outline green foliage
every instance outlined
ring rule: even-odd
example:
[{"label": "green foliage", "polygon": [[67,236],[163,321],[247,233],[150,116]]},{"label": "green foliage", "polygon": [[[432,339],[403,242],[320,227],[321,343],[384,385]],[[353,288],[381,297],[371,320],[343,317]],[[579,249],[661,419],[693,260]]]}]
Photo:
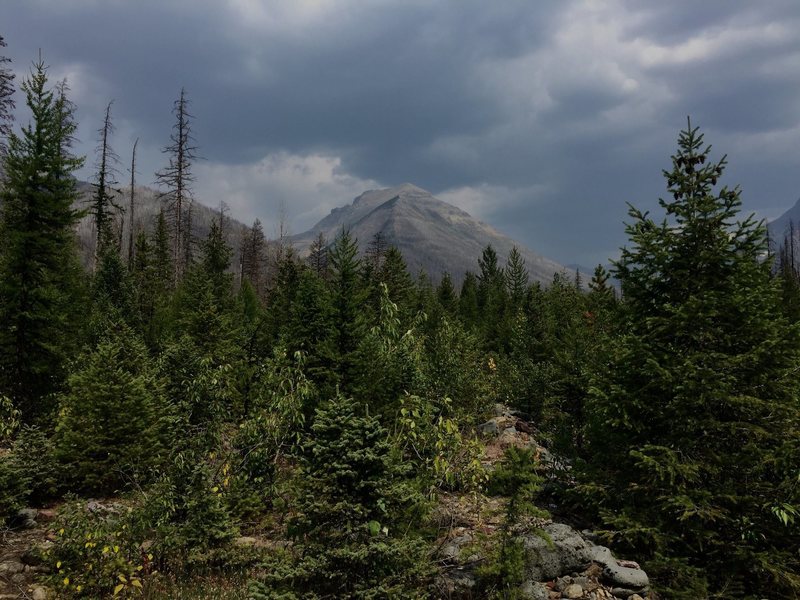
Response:
[{"label": "green foliage", "polygon": [[495,494],[507,496],[504,519],[499,535],[494,556],[491,561],[478,570],[482,589],[491,596],[506,598],[520,597],[519,588],[524,581],[526,554],[522,540],[517,537],[521,529],[526,529],[525,519],[532,517],[546,517],[546,513],[537,508],[533,502],[533,498],[538,489],[541,479],[536,473],[534,451],[511,446],[507,449],[502,462],[492,474],[489,483],[489,490]]},{"label": "green foliage", "polygon": [[422,395],[431,398],[452,398],[453,416],[461,423],[472,423],[482,418],[495,401],[496,365],[493,359],[487,357],[480,351],[480,344],[474,334],[466,331],[459,322],[442,318],[437,328],[427,341],[425,359],[421,365]]},{"label": "green foliage", "polygon": [[459,429],[459,423],[453,416],[452,404],[449,398],[434,402],[418,396],[407,395],[401,399],[400,415],[397,419],[397,432],[394,444],[399,449],[406,464],[412,465],[421,483],[427,486],[427,494],[432,497],[437,489],[459,490],[472,492],[482,490],[487,480],[487,472],[481,461],[483,448],[478,439],[465,437]]},{"label": "green foliage", "polygon": [[421,499],[406,480],[406,471],[393,456],[387,432],[375,417],[366,416],[353,401],[339,396],[317,409],[311,434],[305,444],[299,479],[298,513],[291,528],[296,540],[296,563],[281,573],[253,586],[255,593],[268,597],[270,586],[276,592],[294,592],[300,595],[345,598],[417,597],[421,595],[426,571],[423,561],[424,545],[412,534],[420,516]]},{"label": "green foliage", "polygon": [[[299,351],[291,362],[283,349],[277,347],[273,358],[261,366],[255,392],[256,399],[252,413],[240,424],[231,442],[233,452],[230,458],[230,488],[227,499],[233,513],[243,519],[255,520],[261,514],[271,508],[278,466],[282,458],[296,455],[307,411],[316,395],[316,391],[312,383],[305,377],[303,356]],[[229,487],[226,478],[224,487]]]},{"label": "green foliage", "polygon": [[386,417],[393,417],[397,411],[400,398],[404,393],[418,387],[422,349],[413,329],[402,332],[398,306],[389,298],[389,287],[382,282],[379,286],[380,292],[380,313],[377,324],[366,333],[359,344],[357,366],[358,379],[355,386],[354,395],[369,404],[371,410]]},{"label": "green foliage", "polygon": [[153,554],[142,549],[143,538],[139,532],[133,530],[130,509],[123,506],[116,506],[111,509],[95,504],[74,500],[63,505],[53,526],[56,533],[55,542],[44,551],[44,557],[53,574],[49,578],[59,598],[140,597],[146,580],[154,573]]},{"label": "green foliage", "polygon": [[[291,306],[285,339],[289,352],[303,352],[305,359],[305,371],[310,380],[314,382],[322,395],[330,395],[335,393],[338,376],[336,372],[336,335],[334,309],[331,295],[323,279],[310,269],[306,269],[300,274],[295,301]],[[307,417],[313,415],[315,404],[310,404],[306,408]]]},{"label": "green foliage", "polygon": [[38,427],[23,425],[9,451],[0,454],[0,526],[12,520],[20,509],[32,504],[37,506],[54,497],[58,488],[58,470],[54,460],[52,443]]},{"label": "green foliage", "polygon": [[366,292],[361,283],[360,270],[361,264],[358,258],[358,248],[356,242],[345,229],[336,240],[329,256],[331,268],[331,287],[335,329],[334,339],[336,355],[336,372],[338,376],[340,388],[344,393],[352,393],[356,385],[358,366],[358,346],[365,332],[365,325],[362,315]]},{"label": "green foliage", "polygon": [[19,510],[26,506],[31,484],[31,477],[20,468],[13,453],[0,456],[0,529],[15,516]]},{"label": "green foliage", "polygon": [[779,303],[779,292],[762,257],[766,248],[764,226],[751,218],[736,220],[741,203],[738,189],[715,188],[726,161],[713,162],[698,130],[690,127],[680,134],[678,151],[672,158],[672,170],[664,172],[672,199],[659,201],[667,216],[660,224],[631,207],[632,223],[626,228],[632,242],[614,268],[622,285],[625,332],[610,344],[607,368],[598,369],[590,397],[589,436],[592,460],[587,474],[605,492],[593,495],[614,541],[668,566],[659,584],[669,588],[686,578],[699,581],[696,568],[702,569],[711,593],[722,593],[732,585],[746,595],[769,586],[784,597],[799,593],[800,560],[784,550],[798,547],[800,532],[796,524],[782,523],[771,510],[778,505],[798,505],[796,478],[798,417],[797,397],[798,331],[785,323]]},{"label": "green foliage", "polygon": [[147,479],[149,470],[159,465],[163,457],[161,429],[163,425],[158,409],[161,402],[158,386],[144,346],[127,326],[120,325],[107,333],[94,349],[83,355],[79,368],[68,379],[68,390],[62,398],[56,432],[56,457],[64,467],[64,477],[73,489],[89,493],[113,493],[132,483]]},{"label": "green foliage", "polygon": [[46,68],[41,60],[35,64],[29,77],[21,86],[34,119],[18,134],[11,132],[8,138],[8,153],[4,160],[5,174],[4,184],[0,190],[0,236],[4,240],[0,252],[0,343],[0,391],[11,397],[27,423],[53,410],[52,395],[63,381],[65,360],[74,346],[81,277],[72,227],[78,218],[72,206],[77,197],[73,173],[84,161],[71,155],[69,147],[77,126],[72,119],[74,108],[66,97],[66,87],[48,89]]},{"label": "green foliage", "polygon": [[0,445],[9,442],[20,425],[20,420],[21,412],[15,407],[13,402],[9,397],[0,395]]}]

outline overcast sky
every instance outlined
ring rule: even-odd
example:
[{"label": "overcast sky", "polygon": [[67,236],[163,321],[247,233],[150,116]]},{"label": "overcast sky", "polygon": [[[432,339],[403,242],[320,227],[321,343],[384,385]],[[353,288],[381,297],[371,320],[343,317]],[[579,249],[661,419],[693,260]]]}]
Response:
[{"label": "overcast sky", "polygon": [[40,47],[54,79],[66,77],[78,107],[80,151],[92,155],[105,103],[114,98],[115,149],[127,164],[133,140],[139,136],[139,182],[149,185],[166,159],[160,152],[170,135],[172,102],[185,86],[195,118],[194,130],[203,160],[196,164],[196,199],[212,206],[224,199],[235,217],[248,222],[258,216],[273,232],[283,205],[292,233],[304,231],[335,207],[349,202],[364,190],[412,182],[461,207],[537,251],[563,263],[594,264],[616,255],[625,238],[626,202],[654,210],[665,186],[660,170],[666,168],[687,115],[700,125],[717,156],[727,152],[730,164],[723,182],[742,185],[745,209],[771,219],[800,198],[800,3],[795,0],[546,1],[516,0],[0,0],[0,30],[17,73],[25,74]]}]

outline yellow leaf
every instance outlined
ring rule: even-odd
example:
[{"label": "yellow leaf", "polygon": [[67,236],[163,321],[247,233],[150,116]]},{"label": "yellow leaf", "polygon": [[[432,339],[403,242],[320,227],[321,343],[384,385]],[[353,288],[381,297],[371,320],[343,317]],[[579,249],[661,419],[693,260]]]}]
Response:
[{"label": "yellow leaf", "polygon": [[64,528],[61,528],[59,531],[59,535],[63,535],[65,531]]},{"label": "yellow leaf", "polygon": [[220,489],[216,486],[214,486],[211,491],[214,493],[215,493]]},{"label": "yellow leaf", "polygon": [[114,596],[118,595],[120,591],[124,588],[124,585],[122,584],[118,584],[114,589],[113,594]]},{"label": "yellow leaf", "polygon": [[122,575],[120,575],[122,574],[118,575],[118,579],[123,583],[127,583],[127,579]]},{"label": "yellow leaf", "polygon": [[134,587],[141,588],[142,586],[141,581],[138,579],[133,579],[131,582]]},{"label": "yellow leaf", "polygon": [[153,554],[149,553],[147,555],[148,560],[153,560]]},{"label": "yellow leaf", "polygon": [[107,546],[105,546],[102,551],[103,554],[108,553],[110,550],[111,549]]},{"label": "yellow leaf", "polygon": [[64,586],[68,586],[70,581],[68,577],[66,577],[65,579],[64,577],[63,584]]},{"label": "yellow leaf", "polygon": [[113,547],[115,553],[118,553],[119,551],[119,546],[115,545],[114,548]]},{"label": "yellow leaf", "polygon": [[59,561],[56,563],[56,567],[59,568],[61,567],[62,563],[63,562]]}]

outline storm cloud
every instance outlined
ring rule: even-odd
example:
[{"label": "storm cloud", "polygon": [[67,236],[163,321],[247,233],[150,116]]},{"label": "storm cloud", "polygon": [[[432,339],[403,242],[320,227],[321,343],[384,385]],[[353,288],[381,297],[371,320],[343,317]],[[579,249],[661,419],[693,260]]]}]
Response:
[{"label": "storm cloud", "polygon": [[563,263],[595,264],[615,255],[625,239],[626,202],[652,210],[664,188],[660,169],[667,167],[678,133],[690,115],[719,155],[729,154],[725,183],[742,185],[745,210],[774,218],[800,197],[800,7],[795,0],[718,0],[654,3],[629,0],[531,2],[527,0],[430,2],[419,0],[4,0],[0,5],[0,31],[20,76],[41,48],[54,78],[67,77],[80,112],[79,151],[91,155],[104,104],[115,98],[116,150],[127,161],[134,138],[140,137],[140,182],[149,184],[165,159],[159,150],[169,141],[172,102],[184,86],[191,101],[196,137],[204,160],[197,163],[196,198],[210,205],[227,201],[234,216],[246,221],[258,217],[273,229],[283,210],[293,232],[300,232],[365,189],[412,182],[461,207],[536,250]]}]

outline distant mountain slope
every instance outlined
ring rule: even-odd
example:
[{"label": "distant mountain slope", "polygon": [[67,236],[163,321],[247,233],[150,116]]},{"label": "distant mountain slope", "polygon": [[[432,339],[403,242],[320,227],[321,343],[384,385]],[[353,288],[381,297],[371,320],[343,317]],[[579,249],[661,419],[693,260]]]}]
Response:
[{"label": "distant mountain slope", "polygon": [[351,205],[337,208],[308,231],[292,237],[292,243],[302,256],[307,254],[310,245],[322,232],[328,241],[332,242],[343,228],[347,228],[358,239],[362,254],[379,231],[389,244],[396,246],[402,252],[411,272],[415,274],[422,269],[437,281],[445,270],[459,283],[467,271],[477,272],[478,261],[484,248],[490,244],[495,248],[503,265],[512,246],[517,245],[525,261],[532,280],[551,282],[554,273],[564,270],[561,265],[535,253],[460,209],[437,198],[419,187],[407,183],[394,188],[367,191],[356,198]]},{"label": "distant mountain slope", "polygon": [[800,235],[800,198],[794,205],[779,217],[768,223],[768,228],[771,242],[773,249],[777,249],[783,241],[789,230],[790,223],[794,224],[797,234]]},{"label": "distant mountain slope", "polygon": [[[150,233],[154,230],[162,204],[157,191],[149,187],[137,186],[135,190],[135,232],[141,228]],[[205,239],[209,231],[212,219],[218,218],[220,212],[195,201],[192,205],[192,238],[197,241]],[[81,258],[85,265],[89,264],[94,251],[95,239],[95,228],[91,215],[85,214],[77,224],[77,232],[81,254]],[[233,250],[232,266],[238,265],[239,250],[244,232],[249,228],[245,225],[226,214],[225,224],[228,241]],[[129,206],[129,187],[114,199],[121,208],[124,216],[122,236],[123,253],[127,254],[129,226],[127,211]],[[76,208],[83,210],[88,209],[94,189],[90,183],[78,182],[78,188],[80,195]]]}]

